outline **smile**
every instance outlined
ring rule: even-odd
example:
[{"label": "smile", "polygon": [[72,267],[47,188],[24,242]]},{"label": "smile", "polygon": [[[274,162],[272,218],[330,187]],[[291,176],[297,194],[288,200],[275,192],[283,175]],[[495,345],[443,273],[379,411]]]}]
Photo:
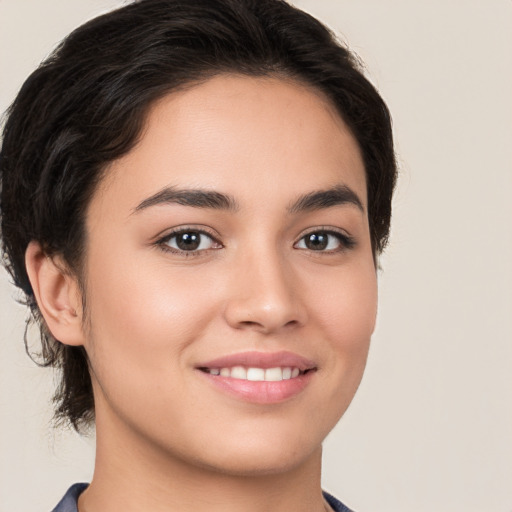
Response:
[{"label": "smile", "polygon": [[195,367],[199,372],[213,388],[238,400],[255,404],[264,405],[276,404],[290,399],[302,393],[318,370],[317,363],[290,352],[277,352],[273,353],[257,352],[243,352],[229,355],[199,364]]},{"label": "smile", "polygon": [[252,367],[246,368],[242,366],[233,366],[235,367],[211,368],[200,368],[200,370],[212,375],[250,381],[257,381],[276,382],[295,378],[302,374],[306,373],[307,370],[302,371],[297,367],[282,367],[266,368]]}]

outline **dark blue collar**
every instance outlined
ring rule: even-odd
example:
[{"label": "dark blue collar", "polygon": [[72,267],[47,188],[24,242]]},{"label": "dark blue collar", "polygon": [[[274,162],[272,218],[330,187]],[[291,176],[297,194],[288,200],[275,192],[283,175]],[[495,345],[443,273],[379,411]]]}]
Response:
[{"label": "dark blue collar", "polygon": [[[52,512],[78,512],[77,507],[78,496],[90,485],[86,483],[76,483],[70,487],[66,494]],[[323,491],[323,496],[335,512],[352,512],[352,511],[331,495]]]}]

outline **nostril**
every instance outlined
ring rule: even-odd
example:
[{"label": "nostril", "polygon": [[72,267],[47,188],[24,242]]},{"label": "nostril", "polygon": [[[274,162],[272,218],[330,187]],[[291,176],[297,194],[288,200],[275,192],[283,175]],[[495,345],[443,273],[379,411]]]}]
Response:
[{"label": "nostril", "polygon": [[[270,332],[280,327],[277,325],[271,325],[271,323],[267,321],[258,322],[256,321],[247,320],[238,322],[238,328],[244,329],[255,330],[263,332]],[[287,329],[296,327],[300,325],[300,322],[296,320],[291,320],[281,325],[281,328]]]},{"label": "nostril", "polygon": [[253,321],[241,321],[240,324],[241,326],[248,327],[255,327],[260,326],[262,325],[257,322]]}]

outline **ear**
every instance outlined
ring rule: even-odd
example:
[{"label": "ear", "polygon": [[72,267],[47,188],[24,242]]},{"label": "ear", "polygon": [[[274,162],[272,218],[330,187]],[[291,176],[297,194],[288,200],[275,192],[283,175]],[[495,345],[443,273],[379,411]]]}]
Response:
[{"label": "ear", "polygon": [[80,290],[76,278],[71,275],[63,261],[59,257],[50,258],[44,252],[39,243],[32,241],[28,246],[25,255],[25,262],[28,275],[39,309],[52,335],[63,344],[77,346],[84,344],[84,335],[82,325],[82,311]]}]

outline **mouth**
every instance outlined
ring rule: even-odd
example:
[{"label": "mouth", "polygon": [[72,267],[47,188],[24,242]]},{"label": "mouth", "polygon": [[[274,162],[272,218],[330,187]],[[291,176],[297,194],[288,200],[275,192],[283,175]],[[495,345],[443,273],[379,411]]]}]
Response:
[{"label": "mouth", "polygon": [[279,367],[267,368],[251,367],[247,368],[243,366],[235,366],[231,367],[215,368],[201,367],[197,368],[201,371],[212,375],[235,379],[257,382],[277,382],[296,378],[309,372],[314,370],[314,368],[301,370],[297,367]]},{"label": "mouth", "polygon": [[266,353],[262,352],[246,352],[227,356],[197,365],[196,369],[218,390],[240,400],[257,404],[271,404],[285,401],[300,394],[307,386],[318,369],[315,363],[300,356],[289,352]]}]

